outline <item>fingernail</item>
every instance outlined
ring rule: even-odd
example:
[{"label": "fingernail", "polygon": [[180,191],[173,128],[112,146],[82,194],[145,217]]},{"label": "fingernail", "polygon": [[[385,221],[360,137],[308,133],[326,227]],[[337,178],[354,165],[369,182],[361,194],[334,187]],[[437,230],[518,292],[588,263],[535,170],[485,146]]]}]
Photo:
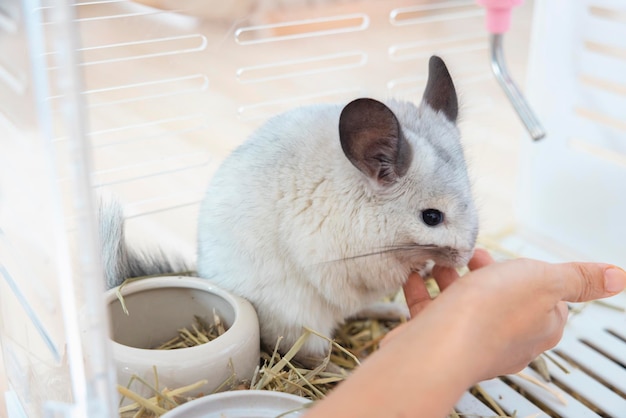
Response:
[{"label": "fingernail", "polygon": [[604,274],[605,282],[605,291],[611,294],[621,292],[626,286],[626,272],[618,267],[611,267],[606,270]]}]

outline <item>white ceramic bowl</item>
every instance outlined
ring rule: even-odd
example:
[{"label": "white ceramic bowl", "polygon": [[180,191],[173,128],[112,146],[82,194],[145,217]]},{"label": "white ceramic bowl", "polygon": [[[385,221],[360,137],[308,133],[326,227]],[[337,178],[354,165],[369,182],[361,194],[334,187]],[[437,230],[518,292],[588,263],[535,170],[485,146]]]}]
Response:
[{"label": "white ceramic bowl", "polygon": [[306,411],[303,407],[312,401],[305,398],[285,393],[262,390],[239,390],[237,391],[224,392],[196,399],[180,406],[163,415],[162,418],[274,418],[278,416],[286,418],[295,418],[303,416]]},{"label": "white ceramic bowl", "polygon": [[[209,382],[188,395],[210,394],[233,374],[228,362],[232,362],[237,378],[250,379],[259,362],[260,348],[259,327],[256,312],[250,303],[217,287],[207,280],[193,277],[170,276],[143,279],[123,285],[122,295],[130,315],[125,314],[116,295],[116,287],[105,294],[111,321],[111,336],[118,383],[126,387],[134,374],[152,383],[154,379],[153,365],[157,367],[159,386],[172,389],[188,385],[206,378]],[[213,323],[213,309],[229,329],[222,335],[207,343],[193,347],[171,350],[160,350],[150,349],[176,336],[178,329],[192,326],[195,314],[208,323]],[[145,396],[148,392],[143,384],[136,382],[130,388]]]}]

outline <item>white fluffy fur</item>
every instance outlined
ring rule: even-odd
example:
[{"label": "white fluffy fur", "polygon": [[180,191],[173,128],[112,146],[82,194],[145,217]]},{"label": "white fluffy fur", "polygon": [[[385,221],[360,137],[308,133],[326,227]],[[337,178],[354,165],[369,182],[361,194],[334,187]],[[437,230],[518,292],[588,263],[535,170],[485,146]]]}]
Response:
[{"label": "white fluffy fur", "polygon": [[[340,322],[385,295],[398,289],[411,271],[422,267],[429,258],[446,265],[464,265],[471,255],[477,232],[477,217],[471,194],[457,128],[444,116],[424,104],[419,108],[407,102],[387,101],[387,105],[396,115],[414,155],[408,173],[389,186],[381,186],[354,167],[342,152],[337,126],[343,105],[318,105],[299,108],[271,119],[225,161],[212,180],[202,204],[199,223],[198,274],[250,300],[258,311],[263,341],[270,346],[282,335],[281,349],[288,349],[307,326],[329,336]],[[380,251],[389,246],[409,242],[449,247],[457,251],[429,253],[410,251],[355,257]],[[315,337],[309,340],[300,357],[322,358],[328,351],[328,342]],[[421,219],[421,210],[435,207],[445,213],[445,224],[430,228]]]}]

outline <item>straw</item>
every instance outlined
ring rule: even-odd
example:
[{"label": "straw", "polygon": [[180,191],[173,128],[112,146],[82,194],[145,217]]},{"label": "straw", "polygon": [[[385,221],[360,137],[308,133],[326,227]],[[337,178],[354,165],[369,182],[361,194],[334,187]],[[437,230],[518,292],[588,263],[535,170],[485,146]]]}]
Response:
[{"label": "straw", "polygon": [[194,322],[191,326],[191,330],[188,328],[184,328],[178,329],[178,335],[175,337],[155,347],[155,349],[164,350],[186,348],[200,345],[211,341],[224,334],[226,329],[220,317],[216,313],[214,309],[213,312],[214,324],[207,324],[200,316],[194,316]]}]

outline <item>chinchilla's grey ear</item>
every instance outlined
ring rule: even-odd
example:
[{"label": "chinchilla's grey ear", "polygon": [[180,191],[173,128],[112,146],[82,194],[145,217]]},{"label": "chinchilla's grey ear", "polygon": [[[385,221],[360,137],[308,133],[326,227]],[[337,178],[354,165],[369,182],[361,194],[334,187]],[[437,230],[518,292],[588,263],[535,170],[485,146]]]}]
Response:
[{"label": "chinchilla's grey ear", "polygon": [[437,56],[431,56],[429,63],[429,71],[427,83],[422,101],[436,111],[443,112],[446,117],[452,122],[456,122],[458,115],[458,104],[456,92],[453,81],[443,60]]},{"label": "chinchilla's grey ear", "polygon": [[407,172],[411,162],[410,146],[402,133],[399,121],[391,110],[384,104],[373,99],[361,98],[353,101],[346,105],[340,114],[339,128],[340,142],[345,155],[360,171],[380,184],[384,185],[392,183]]}]

